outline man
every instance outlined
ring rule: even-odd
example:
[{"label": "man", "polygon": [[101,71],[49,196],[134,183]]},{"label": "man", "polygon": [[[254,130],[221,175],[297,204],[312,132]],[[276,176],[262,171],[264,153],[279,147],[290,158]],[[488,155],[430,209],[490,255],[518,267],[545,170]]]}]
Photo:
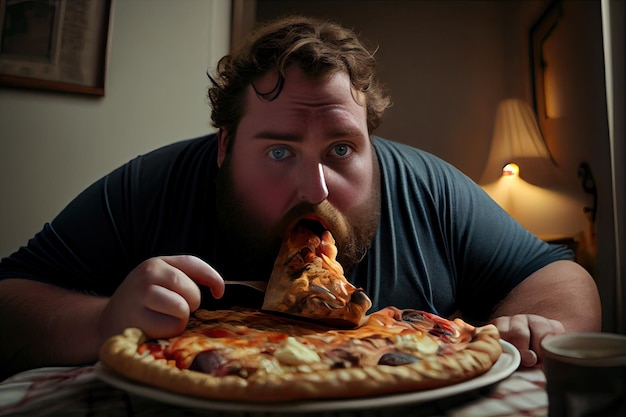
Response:
[{"label": "man", "polygon": [[600,329],[600,305],[594,281],[565,251],[538,240],[513,221],[471,181],[451,166],[424,152],[371,136],[390,101],[375,79],[375,59],[348,30],[334,24],[290,17],[260,28],[238,52],[220,61],[209,92],[217,135],[176,143],[139,157],[102,178],[75,199],[25,247],[0,263],[0,368],[5,375],[35,366],[95,362],[102,341],[127,327],[138,326],[154,338],[174,336],[183,330],[191,313],[202,304],[205,308],[251,302],[250,297],[224,286],[223,279],[268,279],[285,227],[301,216],[312,216],[323,222],[336,237],[340,258],[350,280],[367,291],[375,310],[389,305],[428,310],[444,316],[458,315],[473,323],[495,322],[503,337],[521,350],[524,366],[536,365],[540,339],[549,334]]}]

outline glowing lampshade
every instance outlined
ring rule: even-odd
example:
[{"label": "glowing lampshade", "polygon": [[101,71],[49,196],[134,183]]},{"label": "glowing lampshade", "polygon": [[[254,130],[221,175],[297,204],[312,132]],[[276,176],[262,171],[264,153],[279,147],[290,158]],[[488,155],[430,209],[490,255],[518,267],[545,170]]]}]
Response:
[{"label": "glowing lampshade", "polygon": [[513,162],[519,166],[519,174],[523,177],[531,171],[525,172],[525,164],[533,164],[532,170],[536,170],[538,164],[555,166],[553,159],[542,137],[533,112],[528,104],[522,100],[511,98],[499,103],[496,114],[490,151],[489,156],[480,183],[485,184],[495,181],[502,173],[502,169],[509,163]]},{"label": "glowing lampshade", "polygon": [[539,236],[556,235],[571,235],[585,228],[585,222],[581,203],[563,191],[566,189],[563,175],[557,167],[542,137],[533,112],[528,104],[518,99],[508,99],[501,102],[497,109],[490,152],[480,183],[482,187],[499,205],[528,230]]}]

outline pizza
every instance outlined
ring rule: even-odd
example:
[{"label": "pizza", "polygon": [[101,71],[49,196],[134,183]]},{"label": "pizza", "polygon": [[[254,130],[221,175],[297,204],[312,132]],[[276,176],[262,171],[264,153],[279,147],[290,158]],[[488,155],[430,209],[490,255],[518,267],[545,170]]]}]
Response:
[{"label": "pizza", "polygon": [[330,231],[324,229],[319,221],[303,219],[294,224],[284,236],[268,285],[262,308],[266,311],[272,311],[305,318],[337,327],[355,327],[360,325],[366,313],[372,306],[371,301],[363,290],[354,286],[345,278],[342,266],[336,259],[338,251],[333,237]]},{"label": "pizza", "polygon": [[109,339],[101,349],[101,362],[116,373],[135,381],[180,394],[215,400],[267,403],[328,398],[351,398],[436,388],[467,380],[487,372],[502,352],[497,329],[492,325],[475,327],[459,319],[450,321],[426,312],[388,307],[368,315],[362,325],[352,329],[339,329],[286,316],[279,316],[253,309],[199,310],[194,313],[185,331],[177,337],[157,340],[150,338],[138,328],[131,328]]},{"label": "pizza", "polygon": [[216,400],[257,402],[261,403],[330,398],[351,398],[436,388],[471,379],[488,371],[502,354],[498,331],[494,325],[475,327],[460,319],[448,320],[425,311],[387,307],[368,314],[372,304],[366,293],[348,282],[336,258],[337,250],[332,234],[317,219],[307,218],[296,222],[285,235],[268,284],[261,309],[239,307],[213,311],[202,309],[193,313],[185,330],[176,337],[155,340],[138,328],[130,328],[106,341],[100,351],[101,363],[108,369],[131,380],[180,394]]}]

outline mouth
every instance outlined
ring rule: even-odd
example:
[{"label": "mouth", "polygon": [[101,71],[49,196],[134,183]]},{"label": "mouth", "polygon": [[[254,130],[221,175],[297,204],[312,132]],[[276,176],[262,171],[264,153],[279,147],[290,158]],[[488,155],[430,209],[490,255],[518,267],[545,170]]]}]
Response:
[{"label": "mouth", "polygon": [[296,220],[290,230],[295,231],[299,227],[306,229],[321,237],[324,232],[329,230],[329,228],[324,220],[318,217],[314,216],[306,216],[300,218]]}]

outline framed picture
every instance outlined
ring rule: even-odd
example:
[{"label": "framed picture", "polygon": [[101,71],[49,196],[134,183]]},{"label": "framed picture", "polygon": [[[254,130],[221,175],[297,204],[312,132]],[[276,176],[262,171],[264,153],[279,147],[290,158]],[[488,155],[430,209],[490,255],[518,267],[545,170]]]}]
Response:
[{"label": "framed picture", "polygon": [[107,48],[112,0],[0,0],[0,86],[6,86],[87,94],[103,96],[105,92],[105,72],[107,60]]},{"label": "framed picture", "polygon": [[558,24],[562,14],[562,8],[560,0],[553,0],[548,6],[546,10],[532,27],[530,33],[531,69],[533,93],[533,102],[540,129],[545,135],[546,131],[546,122],[551,116],[551,110],[556,105],[550,101],[554,99],[554,95],[551,89],[554,88],[551,81],[552,68],[549,66],[553,63],[549,55],[549,50],[546,46],[548,40],[555,30]]}]

